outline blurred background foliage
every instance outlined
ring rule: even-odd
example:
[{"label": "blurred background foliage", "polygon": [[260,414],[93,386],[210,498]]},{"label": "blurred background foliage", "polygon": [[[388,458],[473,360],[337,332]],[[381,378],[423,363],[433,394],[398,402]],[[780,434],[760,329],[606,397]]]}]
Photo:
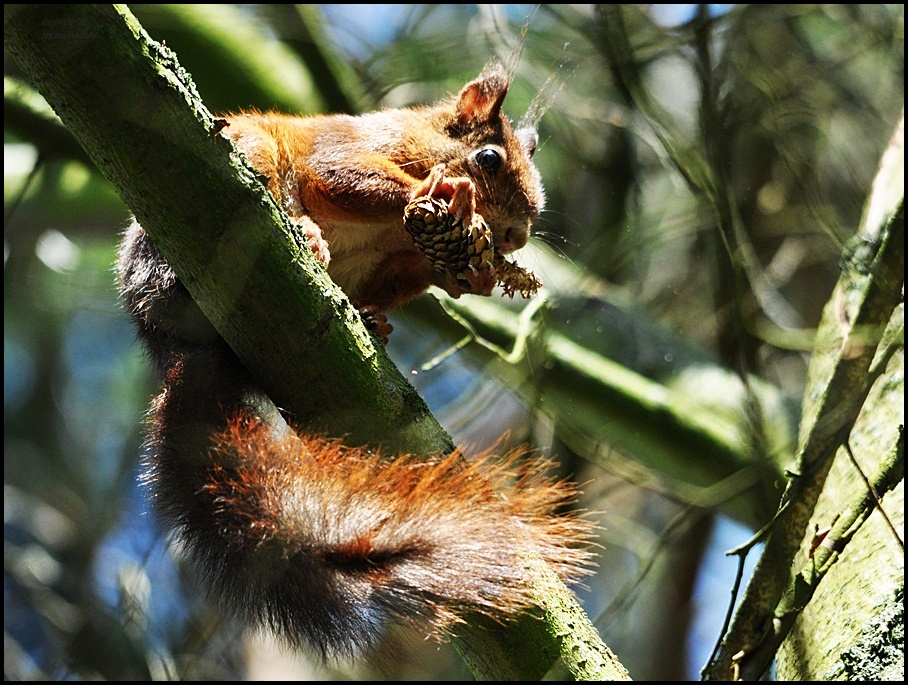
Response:
[{"label": "blurred background foliage", "polygon": [[[606,641],[637,680],[695,678],[719,634],[734,568],[722,554],[766,521],[778,501],[782,470],[792,457],[812,333],[838,276],[842,245],[855,233],[877,164],[904,104],[903,5],[305,5],[138,5],[131,8],[150,35],[176,51],[212,112],[249,108],[305,112],[355,112],[431,101],[456,91],[496,55],[515,73],[506,109],[513,119],[540,113],[537,160],[547,189],[547,207],[520,259],[544,279],[546,301],[448,301],[428,295],[397,313],[390,351],[456,440],[482,447],[503,433],[557,455],[566,472],[586,483],[583,506],[601,514],[601,571],[578,593]],[[8,679],[467,678],[452,649],[390,634],[388,660],[379,666],[314,665],[230,624],[205,599],[148,513],[139,478],[142,415],[155,389],[113,285],[111,263],[129,211],[22,82],[8,57],[5,61],[4,213],[4,551],[5,675]]]}]

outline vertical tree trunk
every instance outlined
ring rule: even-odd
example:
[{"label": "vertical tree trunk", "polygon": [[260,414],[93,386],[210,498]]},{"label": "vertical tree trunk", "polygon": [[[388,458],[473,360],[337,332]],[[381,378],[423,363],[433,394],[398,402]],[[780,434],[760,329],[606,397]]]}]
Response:
[{"label": "vertical tree trunk", "polygon": [[[904,672],[904,486],[902,461],[902,478],[881,497],[881,503],[845,545],[793,627],[778,653],[777,678],[788,680],[903,680]],[[881,371],[870,392],[844,446],[839,449],[810,523],[804,545],[809,549],[814,535],[836,525],[837,519],[847,516],[847,507],[867,495],[865,476],[872,481],[881,464],[887,457],[903,461],[904,389],[904,302],[894,309],[875,360]],[[862,236],[870,244],[877,230],[903,234],[904,148],[902,119],[886,153],[865,212]],[[839,326],[848,301],[842,291],[858,261],[845,258],[842,281],[825,311],[823,327]],[[904,260],[899,274],[878,283],[896,295],[904,289]]]}]

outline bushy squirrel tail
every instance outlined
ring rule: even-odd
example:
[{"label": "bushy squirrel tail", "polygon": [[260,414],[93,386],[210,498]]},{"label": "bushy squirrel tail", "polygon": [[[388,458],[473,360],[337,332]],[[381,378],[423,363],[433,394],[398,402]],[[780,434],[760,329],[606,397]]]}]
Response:
[{"label": "bushy squirrel tail", "polygon": [[436,637],[473,611],[503,619],[533,603],[527,569],[530,555],[540,555],[567,581],[582,575],[589,561],[586,542],[592,526],[586,519],[561,511],[577,495],[574,488],[547,475],[547,463],[514,452],[502,458],[486,455],[470,460],[457,453],[427,461],[405,456],[390,458],[336,441],[279,428],[263,418],[263,402],[246,373],[227,349],[174,353],[161,393],[150,413],[150,467],[146,475],[157,510],[173,528],[189,556],[200,569],[208,589],[245,622],[270,627],[292,645],[312,648],[324,657],[361,655],[373,649],[388,622],[414,624]]}]

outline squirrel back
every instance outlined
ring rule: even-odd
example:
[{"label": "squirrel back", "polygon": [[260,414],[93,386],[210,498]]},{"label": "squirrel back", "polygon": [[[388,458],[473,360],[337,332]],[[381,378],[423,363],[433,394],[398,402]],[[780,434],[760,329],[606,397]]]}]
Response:
[{"label": "squirrel back", "polygon": [[[170,525],[209,589],[236,615],[250,624],[268,626],[293,646],[310,647],[325,658],[369,653],[390,621],[416,625],[436,638],[471,611],[503,618],[533,604],[526,571],[528,555],[539,555],[568,581],[582,574],[590,556],[584,546],[591,524],[561,510],[577,495],[571,486],[548,477],[546,463],[514,454],[502,458],[486,455],[468,461],[459,452],[427,461],[402,455],[391,458],[289,425],[207,320],[139,224],[132,223],[121,246],[117,267],[122,296],[137,324],[140,337],[160,373],[163,388],[150,409],[146,481],[157,512]],[[389,111],[361,117],[298,118],[247,114],[228,119],[232,138],[268,181],[269,189],[295,219],[352,300],[374,315],[413,296],[440,279],[399,227],[404,204],[433,178],[432,191],[447,195],[466,212],[484,211],[502,252],[521,246],[543,201],[535,167],[499,108],[508,88],[501,71],[492,68],[464,88],[456,100],[432,107]],[[470,292],[477,280],[453,285],[444,281],[454,291]],[[331,267],[346,262],[351,271]],[[347,275],[359,264],[357,278]]]}]

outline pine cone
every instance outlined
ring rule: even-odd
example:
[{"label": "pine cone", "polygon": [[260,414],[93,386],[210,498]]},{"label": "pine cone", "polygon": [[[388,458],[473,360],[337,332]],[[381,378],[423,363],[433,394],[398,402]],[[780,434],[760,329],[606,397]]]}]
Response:
[{"label": "pine cone", "polygon": [[477,270],[488,269],[494,256],[491,233],[482,217],[475,213],[469,227],[449,213],[447,201],[423,195],[409,203],[404,214],[405,225],[416,246],[431,262],[438,273],[450,272],[457,275],[471,266]]},{"label": "pine cone", "polygon": [[498,284],[502,287],[504,294],[512,298],[517,291],[525,298],[533,297],[543,284],[534,273],[512,262],[506,260],[500,253],[496,253],[493,263],[495,267]]},{"label": "pine cone", "polygon": [[542,284],[533,273],[507,260],[501,255],[494,252],[491,232],[483,218],[475,212],[469,227],[451,215],[446,201],[428,196],[422,196],[411,201],[405,209],[404,218],[405,227],[419,250],[430,262],[438,273],[450,272],[456,276],[471,267],[480,271],[494,265],[499,284],[503,287],[504,293],[512,297],[517,291],[527,298],[533,296]]}]

